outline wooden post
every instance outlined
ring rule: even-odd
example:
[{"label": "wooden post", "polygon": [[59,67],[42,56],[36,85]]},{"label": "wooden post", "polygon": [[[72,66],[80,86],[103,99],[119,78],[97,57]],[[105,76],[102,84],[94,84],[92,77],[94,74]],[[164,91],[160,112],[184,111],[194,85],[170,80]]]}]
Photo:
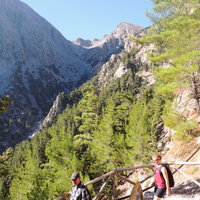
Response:
[{"label": "wooden post", "polygon": [[95,196],[93,200],[97,200],[102,192],[109,182],[111,178],[111,174],[105,183],[104,183],[100,189],[99,193]]},{"label": "wooden post", "polygon": [[143,200],[143,195],[141,185],[140,183],[136,183],[135,186],[134,186],[130,196],[129,200],[136,200],[136,196],[139,192],[139,196],[140,200]]},{"label": "wooden post", "polygon": [[141,183],[140,185],[139,192],[139,196],[140,200],[144,200],[142,186],[141,188]]},{"label": "wooden post", "polygon": [[113,193],[112,198],[114,200],[115,200],[116,196],[116,185],[115,180],[116,182],[115,177],[115,173],[112,174],[113,186],[113,190],[112,195]]}]

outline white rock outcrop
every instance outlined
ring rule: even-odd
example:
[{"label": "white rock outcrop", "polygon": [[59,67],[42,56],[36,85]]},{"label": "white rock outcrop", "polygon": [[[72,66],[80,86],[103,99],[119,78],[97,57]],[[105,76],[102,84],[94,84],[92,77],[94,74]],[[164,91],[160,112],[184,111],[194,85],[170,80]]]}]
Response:
[{"label": "white rock outcrop", "polygon": [[120,64],[114,75],[114,78],[119,78],[123,75],[127,73],[128,71],[127,67],[122,63],[120,63]]}]

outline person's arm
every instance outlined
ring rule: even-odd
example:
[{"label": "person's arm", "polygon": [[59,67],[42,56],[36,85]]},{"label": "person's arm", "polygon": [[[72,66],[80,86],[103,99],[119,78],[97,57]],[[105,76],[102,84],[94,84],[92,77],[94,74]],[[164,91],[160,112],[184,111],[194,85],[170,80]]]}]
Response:
[{"label": "person's arm", "polygon": [[168,196],[171,195],[171,190],[169,182],[168,174],[166,168],[164,167],[162,167],[161,171],[165,180],[166,185],[167,189],[166,187],[167,191],[167,194]]},{"label": "person's arm", "polygon": [[71,194],[71,192],[66,193],[62,194],[62,196],[58,199],[61,200],[66,200],[66,197],[69,197]]}]

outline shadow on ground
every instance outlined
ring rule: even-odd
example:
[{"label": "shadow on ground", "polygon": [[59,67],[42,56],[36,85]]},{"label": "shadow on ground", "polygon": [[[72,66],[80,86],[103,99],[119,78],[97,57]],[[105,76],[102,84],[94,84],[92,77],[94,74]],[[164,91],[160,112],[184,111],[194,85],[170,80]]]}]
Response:
[{"label": "shadow on ground", "polygon": [[[193,182],[192,181],[188,181],[186,182],[180,183],[179,185],[175,186],[172,190],[174,194],[192,195],[196,194],[200,194],[200,186],[199,186]],[[200,179],[195,180],[200,183]]]},{"label": "shadow on ground", "polygon": [[[200,194],[200,186],[191,181],[186,181],[188,182],[183,182],[175,186],[172,190],[172,195],[169,199],[175,199],[179,200],[184,199],[184,200],[186,199],[191,200],[189,199],[194,199],[194,195],[195,196],[199,194]],[[153,192],[150,192],[148,191],[144,193],[144,200],[153,200],[154,195]],[[195,180],[200,183],[200,179]],[[165,199],[168,199],[167,196]]]}]

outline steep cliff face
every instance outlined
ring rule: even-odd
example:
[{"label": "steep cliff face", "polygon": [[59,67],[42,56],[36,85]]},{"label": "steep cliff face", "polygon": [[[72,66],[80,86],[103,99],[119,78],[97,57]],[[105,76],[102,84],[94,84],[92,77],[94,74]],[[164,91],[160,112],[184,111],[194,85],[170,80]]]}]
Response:
[{"label": "steep cliff face", "polygon": [[105,62],[109,60],[109,57],[113,54],[119,54],[130,42],[131,44],[130,37],[135,35],[143,29],[143,28],[137,25],[121,22],[112,33],[106,35],[101,39],[96,39],[92,41],[80,39],[80,38],[73,42],[73,43],[81,46],[87,48],[87,49],[81,56],[83,60],[84,60],[88,63],[92,64],[94,73],[98,72],[101,68],[101,67]]},{"label": "steep cliff face", "polygon": [[[162,127],[159,134],[162,136],[162,140],[157,144],[162,146],[165,161],[200,162],[200,136],[195,138],[190,141],[180,141],[172,139],[176,132],[168,127],[164,127],[164,130]],[[199,186],[189,179],[189,176],[199,182],[200,169],[199,165],[183,165],[180,170],[187,175],[185,176],[178,172],[174,173],[175,182],[175,186],[172,190],[172,196],[164,199],[189,199],[199,199]],[[192,95],[191,88],[182,88],[177,91],[175,101],[174,99],[173,106],[174,110],[188,120],[194,120],[200,123],[200,117],[197,111],[197,107],[194,95]],[[102,69],[100,73],[99,80],[102,87],[106,87],[110,80],[120,77],[127,73],[129,69],[122,61],[123,53],[116,55],[112,55],[110,61],[103,65]],[[136,74],[141,77],[141,81],[145,81],[144,87],[149,87],[155,84],[155,78],[150,70],[148,71],[140,71]],[[137,62],[146,65],[150,64],[150,63],[145,52],[153,50],[153,45],[148,46],[141,49],[135,56]],[[118,186],[118,189],[122,191],[127,191],[121,196],[125,196],[130,195],[133,188],[132,184],[126,183],[126,184]],[[144,194],[144,199],[149,200],[153,200],[154,194],[152,189]],[[153,178],[152,180],[143,184],[142,187],[144,189],[150,186],[153,181]],[[140,176],[140,171],[137,179],[135,173],[132,178],[131,175],[128,179],[133,181],[137,181]],[[143,176],[141,180],[150,175],[143,172],[141,173]],[[112,74],[111,78],[109,77],[111,70],[115,70]],[[198,136],[199,134],[199,126],[196,129]],[[179,168],[180,166],[174,165],[172,167]],[[162,123],[157,126],[165,126]],[[115,66],[116,62],[119,65]]]},{"label": "steep cliff face", "polygon": [[0,88],[1,94],[9,83],[8,79],[15,81],[14,74],[19,71],[22,75],[23,80],[28,79],[26,78],[29,74],[33,74],[34,78],[43,75],[38,71],[42,68],[46,67],[45,72],[46,73],[53,71],[52,75],[56,76],[56,73],[62,73],[67,81],[79,79],[73,74],[77,74],[76,70],[83,74],[87,66],[77,58],[77,54],[81,51],[81,47],[77,47],[67,40],[52,26],[44,19],[23,3],[17,0],[2,0],[0,3],[1,14],[0,12],[0,25],[1,23],[0,35],[1,69],[1,78],[4,84],[1,84]]},{"label": "steep cliff face", "polygon": [[28,133],[34,129],[35,123],[40,120],[43,115],[48,111],[57,94],[62,91],[69,92],[83,81],[90,77],[90,64],[86,63],[81,60],[79,55],[84,49],[73,44],[65,39],[55,28],[26,5],[18,0],[0,0],[0,55],[0,96],[9,95],[11,100],[9,111],[0,117],[0,133],[0,151],[6,147],[22,140],[26,138]]},{"label": "steep cliff face", "polygon": [[1,0],[0,3],[0,84],[0,96],[10,95],[11,103],[8,112],[0,116],[0,152],[6,148],[15,144],[25,139],[32,134],[49,110],[58,93],[63,92],[68,93],[90,78],[101,69],[102,65],[107,61],[112,54],[123,50],[124,42],[128,37],[129,34],[133,34],[142,28],[134,25],[124,23],[124,26],[119,26],[116,31],[108,35],[101,40],[96,40],[92,42],[88,41],[85,42],[79,38],[79,43],[73,43],[65,39],[54,27],[41,17],[25,4],[18,0]]},{"label": "steep cliff face", "polygon": [[[152,64],[151,63],[148,59],[147,53],[155,50],[155,48],[153,44],[147,46],[143,46],[143,47],[139,44],[136,43],[131,40],[131,36],[138,37],[142,37],[144,34],[145,29],[137,29],[137,25],[135,34],[130,35],[126,37],[123,41],[123,44],[124,50],[117,54],[112,54],[112,55],[108,61],[101,67],[98,78],[99,83],[103,89],[105,87],[113,80],[119,78],[124,75],[128,73],[130,70],[134,70],[137,76],[140,77],[142,82],[146,84],[146,88],[154,84],[155,83],[155,79],[151,71],[151,70],[146,69],[142,69],[146,66],[150,66]],[[117,31],[112,34],[115,35],[120,35],[125,32],[122,32],[124,31]],[[126,24],[122,23],[118,27],[122,27]],[[131,63],[127,65],[126,60],[126,56],[129,61],[127,62]],[[125,26],[125,27],[129,27],[129,24]],[[137,73],[136,71],[139,69]],[[137,70],[135,69],[138,68]]]},{"label": "steep cliff face", "polygon": [[41,127],[40,127],[41,129],[44,128],[48,127],[56,120],[58,115],[62,113],[63,110],[66,106],[66,102],[65,104],[66,98],[66,97],[64,93],[64,92],[60,93],[59,93],[54,102],[53,105],[50,110],[48,114],[45,118],[43,122]]}]

